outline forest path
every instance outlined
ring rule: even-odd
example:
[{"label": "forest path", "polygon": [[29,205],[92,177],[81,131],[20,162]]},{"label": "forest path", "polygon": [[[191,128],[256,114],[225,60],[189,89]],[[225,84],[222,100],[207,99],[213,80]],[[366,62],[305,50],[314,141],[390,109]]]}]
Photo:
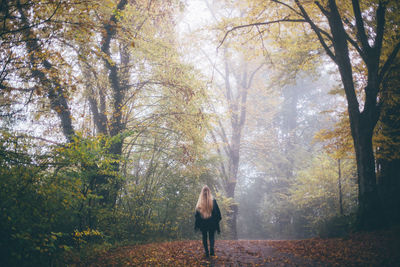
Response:
[{"label": "forest path", "polygon": [[216,240],[215,247],[215,256],[205,258],[203,246],[201,241],[179,241],[159,243],[153,243],[145,245],[129,246],[113,250],[84,265],[93,266],[192,266],[227,266],[231,267],[238,266],[283,266],[287,267],[296,266],[331,266],[324,263],[302,257],[296,256],[290,253],[280,252],[271,246],[271,243],[276,241],[258,240],[241,240],[237,241],[229,240]]},{"label": "forest path", "polygon": [[[220,241],[216,241],[216,252],[215,250],[216,257],[211,257],[208,259],[202,261],[202,266],[311,266],[328,266],[327,264],[317,261],[293,255],[293,254],[280,252],[272,246],[270,241],[260,240],[246,240],[232,241],[222,240]],[[201,250],[200,255],[205,253]]]},{"label": "forest path", "polygon": [[205,258],[201,240],[191,241],[178,241],[147,244],[121,247],[107,251],[79,261],[70,266],[188,266],[192,267],[197,266],[269,266],[273,267],[282,266],[288,267],[297,266],[347,266],[386,266],[400,266],[400,234],[400,229],[370,233],[356,233],[340,238],[315,238],[299,240],[216,240],[214,257]]}]

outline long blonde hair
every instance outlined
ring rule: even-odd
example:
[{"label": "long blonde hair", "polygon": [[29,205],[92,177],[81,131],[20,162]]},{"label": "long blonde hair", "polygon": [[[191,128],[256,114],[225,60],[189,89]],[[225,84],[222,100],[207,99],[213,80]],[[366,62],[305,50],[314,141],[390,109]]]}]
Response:
[{"label": "long blonde hair", "polygon": [[198,201],[196,205],[196,210],[200,212],[201,217],[204,219],[210,218],[212,213],[213,205],[213,197],[209,188],[206,184],[202,189],[198,199]]}]

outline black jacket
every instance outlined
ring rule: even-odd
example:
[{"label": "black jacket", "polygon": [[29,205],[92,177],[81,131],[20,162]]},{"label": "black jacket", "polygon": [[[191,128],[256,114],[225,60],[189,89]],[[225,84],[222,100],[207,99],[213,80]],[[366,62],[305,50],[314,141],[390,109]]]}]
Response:
[{"label": "black jacket", "polygon": [[216,200],[214,198],[213,203],[213,208],[212,213],[210,218],[204,219],[201,216],[199,211],[196,211],[195,216],[195,228],[193,229],[197,230],[199,229],[203,232],[204,231],[216,231],[220,232],[220,228],[219,223],[221,220],[221,214]]}]

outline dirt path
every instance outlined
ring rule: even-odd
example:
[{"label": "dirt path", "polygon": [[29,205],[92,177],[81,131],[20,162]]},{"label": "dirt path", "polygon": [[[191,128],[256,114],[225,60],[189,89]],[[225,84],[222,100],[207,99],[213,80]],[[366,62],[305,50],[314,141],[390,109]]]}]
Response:
[{"label": "dirt path", "polygon": [[184,266],[227,266],[231,267],[242,266],[283,266],[287,267],[296,266],[317,266],[319,267],[330,266],[324,263],[294,255],[290,253],[283,253],[272,247],[270,241],[255,241],[243,240],[239,241],[221,240],[217,240],[215,246],[215,256],[207,258],[205,258],[202,242],[198,241],[179,241],[159,243],[154,243],[145,245],[129,246],[110,251],[95,258],[90,259],[86,262],[82,262],[77,265],[92,266]]},{"label": "dirt path", "polygon": [[[251,241],[247,240],[233,241],[218,240],[216,243],[216,256],[201,260],[203,266],[312,266],[329,266],[321,262],[317,262],[309,259],[299,257],[289,254],[279,252],[268,244],[268,241]],[[202,257],[204,253],[202,250],[196,252],[201,255],[195,255]]]},{"label": "dirt path", "polygon": [[217,240],[215,246],[215,257],[205,258],[201,240],[176,241],[121,247],[102,253],[94,255],[90,258],[85,257],[77,261],[71,262],[71,266],[187,266],[191,267],[200,266],[269,266],[273,267],[280,266],[290,267],[294,266],[319,267],[342,266],[351,267],[368,266],[375,267],[386,266],[391,267],[400,266],[400,246],[399,231],[383,231],[374,233],[357,233],[343,238],[291,240],[241,240],[237,241],[227,240]]}]

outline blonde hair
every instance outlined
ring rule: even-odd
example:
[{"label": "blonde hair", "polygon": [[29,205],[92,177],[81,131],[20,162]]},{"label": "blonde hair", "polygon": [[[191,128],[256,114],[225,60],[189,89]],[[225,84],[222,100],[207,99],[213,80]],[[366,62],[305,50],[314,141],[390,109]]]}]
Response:
[{"label": "blonde hair", "polygon": [[201,217],[204,219],[210,218],[212,213],[213,205],[213,197],[211,193],[211,191],[207,185],[205,185],[202,189],[198,199],[198,201],[196,205],[196,210],[200,212]]}]

